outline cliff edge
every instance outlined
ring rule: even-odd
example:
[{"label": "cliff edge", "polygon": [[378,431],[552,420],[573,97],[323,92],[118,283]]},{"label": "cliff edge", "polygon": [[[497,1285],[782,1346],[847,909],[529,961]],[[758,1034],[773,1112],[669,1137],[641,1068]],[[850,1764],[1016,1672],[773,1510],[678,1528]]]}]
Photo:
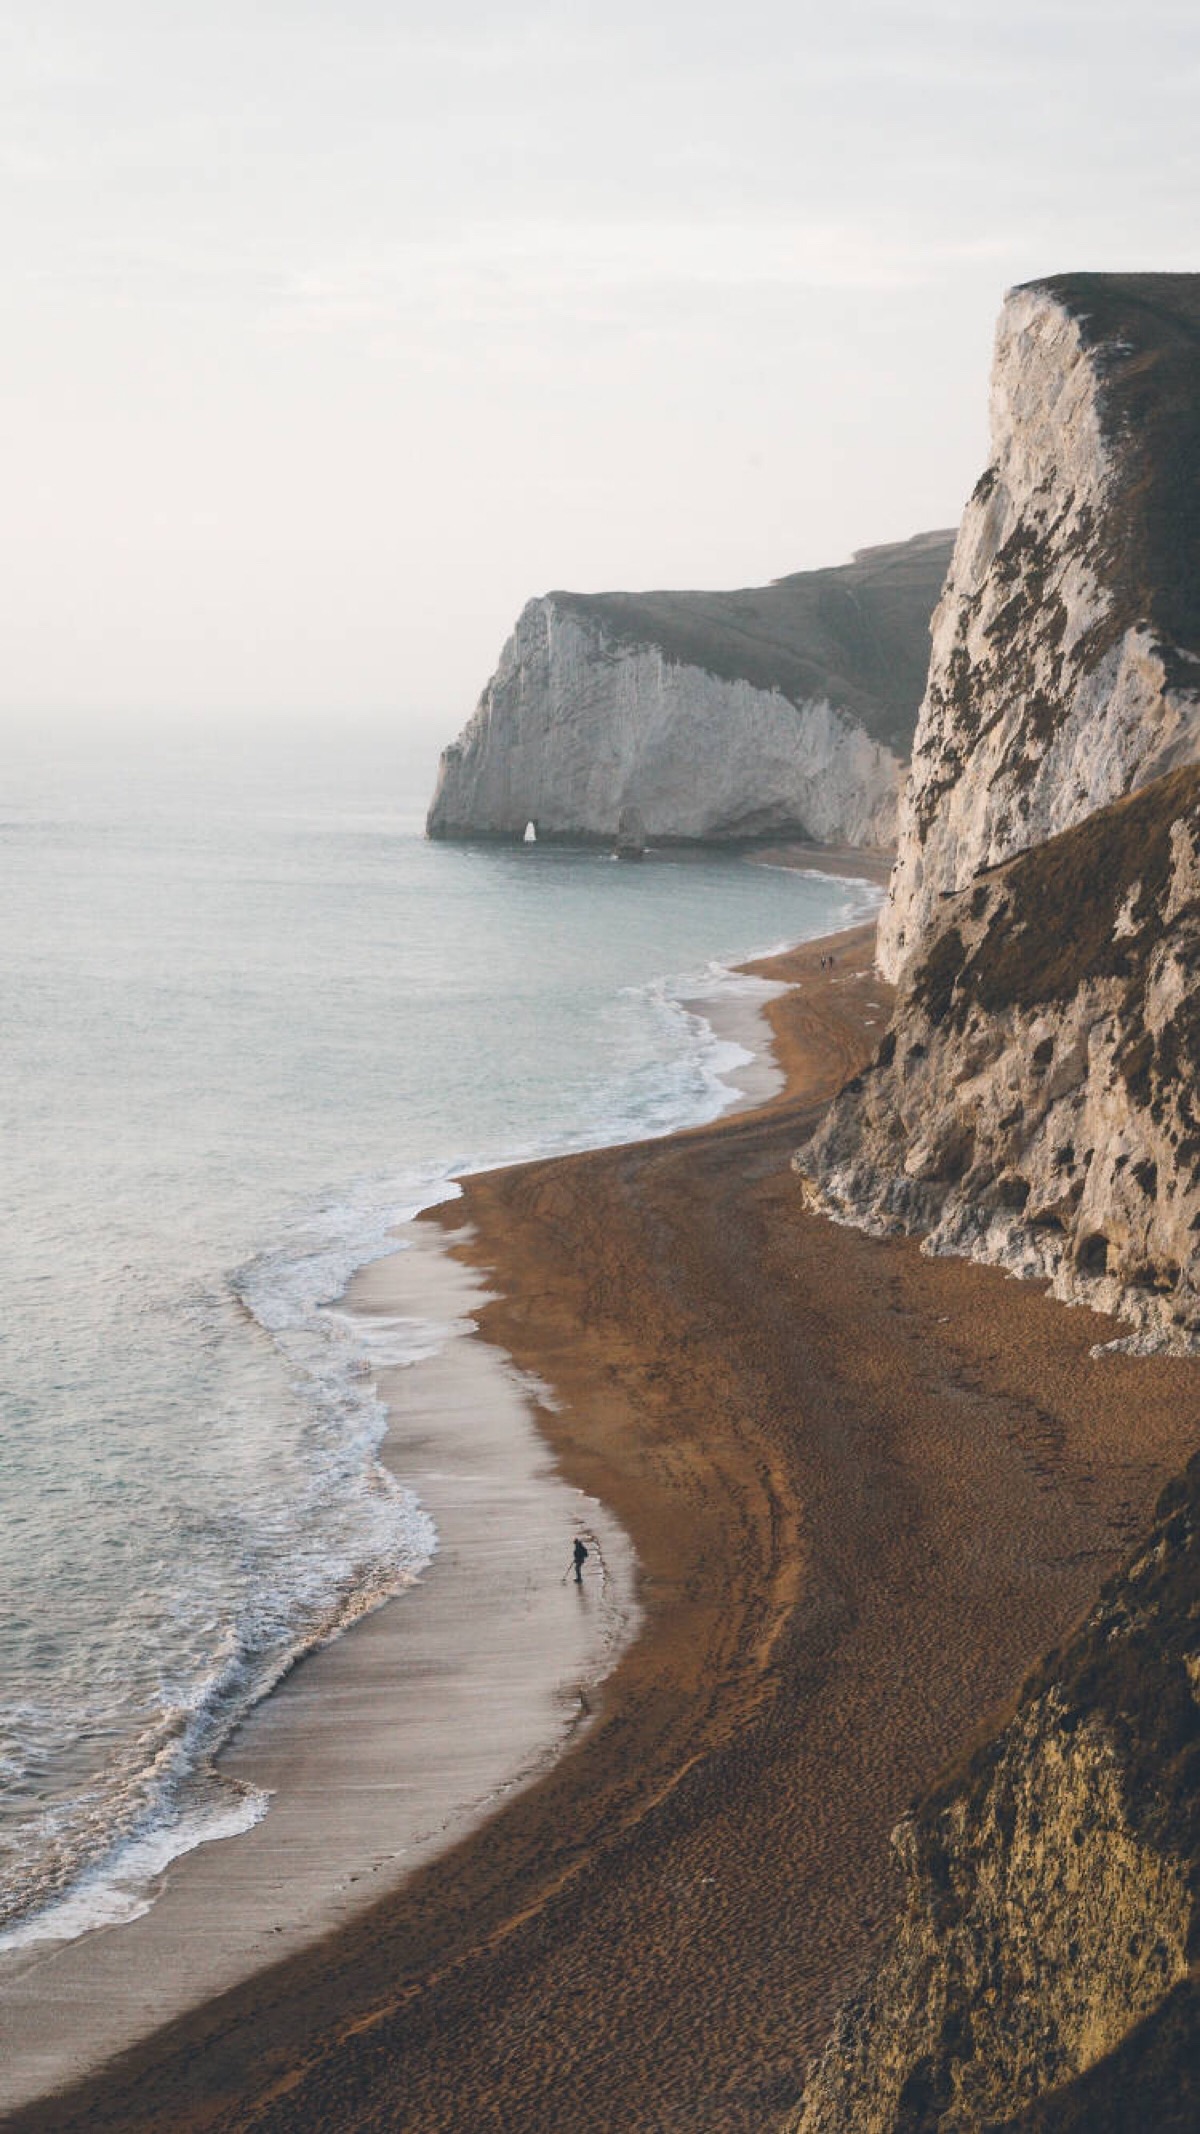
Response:
[{"label": "cliff edge", "polygon": [[900,820],[898,860],[878,945],[881,971],[895,981],[936,923],[939,900],[993,866],[1200,753],[1200,276],[1080,274],[1035,282],[1010,293],[999,322],[991,389],[992,456],[964,513],[943,598],[934,617],[930,668]]},{"label": "cliff edge", "polygon": [[1002,312],[993,382],[994,457],[968,506],[934,627],[932,660],[901,817],[900,848],[880,932],[880,961],[900,981],[893,1025],[870,1071],[842,1096],[798,1164],[813,1202],[867,1227],[924,1230],[927,1251],[962,1252],[1052,1281],[1056,1294],[1125,1317],[1138,1344],[1190,1348],[1200,1343],[1200,1116],[1195,1082],[1200,1022],[1200,928],[1196,757],[1200,757],[1200,276],[1071,276],[1013,291]]},{"label": "cliff edge", "polygon": [[431,838],[520,838],[531,820],[541,838],[595,842],[616,840],[622,817],[636,817],[650,841],[728,842],[780,835],[867,847],[893,843],[900,786],[928,664],[928,624],[949,563],[952,535],[942,532],[860,552],[848,566],[788,576],[766,587],[725,593],[551,594],[527,604],[466,729],[444,753],[426,828]]}]

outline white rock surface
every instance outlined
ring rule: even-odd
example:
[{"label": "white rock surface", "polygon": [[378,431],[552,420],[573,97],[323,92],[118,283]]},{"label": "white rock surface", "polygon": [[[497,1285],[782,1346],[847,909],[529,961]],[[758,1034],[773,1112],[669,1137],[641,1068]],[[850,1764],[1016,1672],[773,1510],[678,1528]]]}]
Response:
[{"label": "white rock surface", "polygon": [[[1189,766],[1079,825],[1063,838],[1008,863],[944,905],[931,952],[903,975],[892,1024],[875,1064],[839,1096],[813,1142],[795,1158],[809,1203],[875,1232],[923,1230],[925,1252],[960,1254],[1048,1281],[1058,1297],[1116,1314],[1131,1328],[1125,1346],[1193,1353],[1200,1347],[1200,1102],[1196,1071],[1200,1016],[1200,767]],[[1092,909],[1076,909],[1081,886]]]},{"label": "white rock surface", "polygon": [[531,819],[540,836],[615,839],[623,810],[637,809],[648,839],[730,839],[788,831],[822,842],[881,847],[894,839],[902,764],[889,748],[869,738],[862,726],[821,697],[795,706],[780,693],[670,660],[661,649],[610,636],[596,623],[547,597],[529,602],[461,739],[445,752],[429,820],[430,834],[520,836]]},{"label": "white rock surface", "polygon": [[1115,594],[1122,559],[1118,516],[1126,474],[1123,423],[1110,412],[1108,386],[1114,348],[1096,340],[1053,286],[1035,285],[1009,295],[998,328],[991,397],[992,459],[964,514],[945,591],[934,617],[930,677],[918,721],[910,780],[901,806],[898,859],[877,948],[881,972],[894,982],[934,927],[939,900],[985,869],[1079,821],[1099,807],[1200,753],[1200,692],[1170,685],[1181,655],[1170,661],[1150,625]]}]

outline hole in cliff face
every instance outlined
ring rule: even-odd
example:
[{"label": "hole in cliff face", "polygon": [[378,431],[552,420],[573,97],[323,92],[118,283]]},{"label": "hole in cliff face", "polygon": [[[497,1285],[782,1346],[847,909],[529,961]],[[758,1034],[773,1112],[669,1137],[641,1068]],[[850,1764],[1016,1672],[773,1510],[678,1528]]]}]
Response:
[{"label": "hole in cliff face", "polygon": [[1015,1175],[1010,1175],[1000,1179],[997,1188],[997,1194],[1000,1205],[1007,1210],[1020,1213],[1024,1210],[1030,1191],[1030,1187],[1027,1181]]},{"label": "hole in cliff face", "polygon": [[918,2134],[938,2121],[950,2100],[951,2088],[950,2071],[945,2059],[930,2055],[917,2062],[910,2072],[897,2099],[894,2125],[897,2134]]},{"label": "hole in cliff face", "polygon": [[1145,1260],[1133,1264],[1126,1273],[1123,1269],[1123,1278],[1132,1286],[1161,1294],[1168,1294],[1176,1288],[1180,1277],[1179,1263],[1169,1260],[1161,1261]]},{"label": "hole in cliff face", "polygon": [[526,824],[522,841],[527,844],[536,843],[537,839],[536,823],[531,818]]},{"label": "hole in cliff face", "polygon": [[1080,1241],[1076,1254],[1076,1263],[1080,1271],[1086,1275],[1096,1277],[1104,1275],[1108,1267],[1109,1242],[1103,1233],[1091,1233]]}]

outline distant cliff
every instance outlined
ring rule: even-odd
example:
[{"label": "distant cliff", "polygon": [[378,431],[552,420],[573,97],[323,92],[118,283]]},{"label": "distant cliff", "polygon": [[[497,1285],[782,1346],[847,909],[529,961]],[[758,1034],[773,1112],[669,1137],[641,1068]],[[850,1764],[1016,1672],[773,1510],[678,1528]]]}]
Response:
[{"label": "distant cliff", "polygon": [[964,514],[946,590],[934,620],[931,664],[901,816],[898,864],[880,934],[880,969],[893,980],[936,922],[939,897],[963,887],[980,867],[991,867],[1200,752],[1200,276],[1078,276],[1036,283],[1011,293],[1000,320],[992,382],[992,458]]},{"label": "distant cliff", "polygon": [[544,839],[615,841],[623,814],[637,818],[650,841],[732,841],[790,834],[814,841],[878,846],[894,840],[899,789],[928,663],[928,622],[949,563],[952,536],[940,533],[862,552],[847,566],[786,577],[764,588],[724,593],[550,594],[527,605],[466,730],[444,753],[427,827],[432,838],[520,838],[530,820]]}]

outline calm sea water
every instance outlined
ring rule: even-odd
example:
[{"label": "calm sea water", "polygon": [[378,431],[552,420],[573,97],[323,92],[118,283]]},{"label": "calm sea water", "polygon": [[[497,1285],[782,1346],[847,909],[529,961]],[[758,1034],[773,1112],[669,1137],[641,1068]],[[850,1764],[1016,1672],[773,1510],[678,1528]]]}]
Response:
[{"label": "calm sea water", "polygon": [[[308,734],[247,749],[118,745],[99,758],[33,748],[9,765],[0,794],[0,1052],[6,1203],[0,1234],[0,1438],[5,1505],[0,1548],[0,1947],[91,1926],[143,1908],[149,1879],[179,1849],[257,1820],[265,1801],[218,1778],[211,1760],[239,1718],[302,1654],[417,1577],[437,1544],[428,1516],[375,1458],[383,1427],[362,1326],[336,1308],[351,1271],[385,1249],[392,1224],[442,1194],[454,1173],[510,1157],[665,1131],[720,1111],[734,1054],[680,1000],[722,987],[726,962],[848,922],[870,893],[733,860],[666,858],[627,868],[598,853],[430,846],[419,831],[426,798],[382,741]],[[420,1365],[438,1330],[390,1328],[388,1358]]]}]

